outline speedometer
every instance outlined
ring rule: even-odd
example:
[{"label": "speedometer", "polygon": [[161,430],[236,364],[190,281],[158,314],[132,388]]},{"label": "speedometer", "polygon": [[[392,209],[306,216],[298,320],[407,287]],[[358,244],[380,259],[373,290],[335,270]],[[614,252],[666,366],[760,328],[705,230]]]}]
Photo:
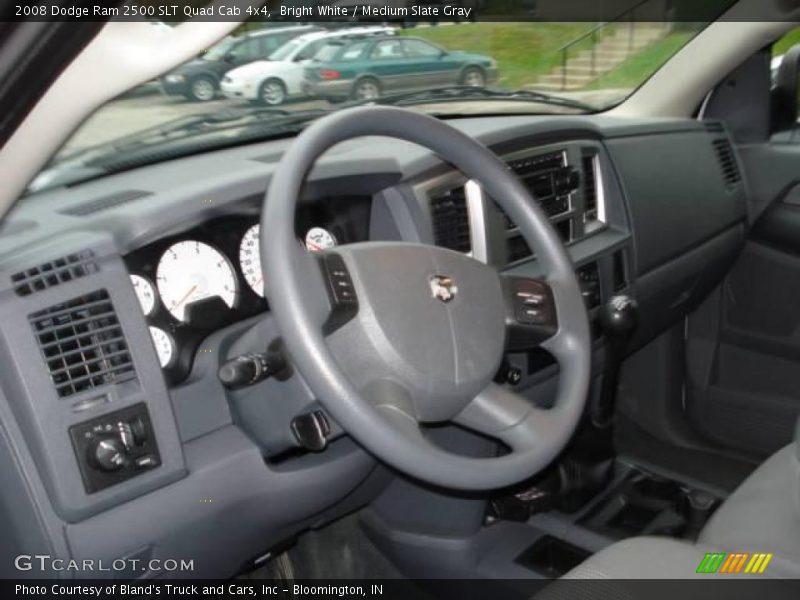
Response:
[{"label": "speedometer", "polygon": [[264,283],[260,257],[259,238],[260,227],[257,223],[247,230],[241,241],[239,251],[239,256],[240,266],[245,279],[254,292],[260,296],[264,297]]},{"label": "speedometer", "polygon": [[156,274],[157,287],[163,303],[169,312],[179,321],[187,321],[186,307],[192,303],[217,296],[221,298],[228,307],[233,307],[236,301],[238,289],[234,270],[227,258],[220,252],[211,246],[200,241],[184,241],[173,244],[165,251],[158,263]]}]

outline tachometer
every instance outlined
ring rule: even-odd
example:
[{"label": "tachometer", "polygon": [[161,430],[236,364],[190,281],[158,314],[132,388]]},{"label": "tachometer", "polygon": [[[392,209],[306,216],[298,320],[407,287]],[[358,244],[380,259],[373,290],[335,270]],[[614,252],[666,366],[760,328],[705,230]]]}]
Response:
[{"label": "tachometer", "polygon": [[178,320],[187,321],[186,308],[188,304],[216,296],[219,296],[229,308],[235,304],[238,290],[236,278],[233,267],[225,256],[210,245],[197,241],[183,241],[172,245],[164,252],[157,266],[156,279],[159,294],[168,311]]},{"label": "tachometer", "polygon": [[175,348],[174,343],[170,335],[161,329],[151,326],[149,329],[153,344],[156,350],[160,365],[163,368],[169,365],[172,361],[174,357],[174,352]]},{"label": "tachometer", "polygon": [[130,275],[130,279],[143,312],[146,317],[154,311],[156,300],[155,291],[149,280],[139,275]]},{"label": "tachometer", "polygon": [[264,297],[264,287],[263,274],[261,268],[259,238],[260,226],[257,224],[247,230],[241,241],[239,251],[239,256],[240,266],[245,279],[254,292],[260,296]]},{"label": "tachometer", "polygon": [[332,248],[337,245],[337,239],[327,230],[320,227],[313,227],[306,233],[305,240],[306,247],[309,251],[318,252]]}]

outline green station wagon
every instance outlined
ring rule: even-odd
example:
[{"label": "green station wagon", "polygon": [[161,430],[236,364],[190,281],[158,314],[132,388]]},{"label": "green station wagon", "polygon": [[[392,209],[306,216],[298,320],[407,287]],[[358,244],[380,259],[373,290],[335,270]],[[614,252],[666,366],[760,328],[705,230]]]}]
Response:
[{"label": "green station wagon", "polygon": [[488,56],[458,51],[447,51],[423,39],[403,37],[372,38],[334,41],[321,48],[305,71],[304,91],[309,95],[332,100],[340,100],[350,98],[364,100],[376,98],[383,94],[449,85],[462,85],[482,87],[497,80],[496,61]]}]

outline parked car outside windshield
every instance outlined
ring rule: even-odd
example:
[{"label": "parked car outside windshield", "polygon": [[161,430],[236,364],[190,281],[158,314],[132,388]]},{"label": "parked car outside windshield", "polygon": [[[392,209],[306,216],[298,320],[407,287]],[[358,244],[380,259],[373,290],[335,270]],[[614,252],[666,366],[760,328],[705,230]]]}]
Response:
[{"label": "parked car outside windshield", "polygon": [[259,60],[228,71],[222,80],[221,91],[228,98],[233,100],[242,99],[268,106],[279,106],[288,100],[303,96],[304,65],[327,43],[334,40],[373,35],[392,35],[393,28],[382,27],[358,27],[329,31],[309,33],[293,39],[276,50],[265,60]]},{"label": "parked car outside windshield", "polygon": [[213,148],[294,135],[315,118],[357,103],[376,103],[408,107],[440,117],[491,114],[582,114],[602,111],[622,101],[706,26],[702,23],[641,22],[600,24],[594,23],[519,22],[418,23],[412,28],[350,24],[343,29],[330,23],[310,23],[242,32],[219,43],[200,56],[162,76],[160,80],[166,94],[141,92],[120,97],[100,108],[73,136],[34,182],[31,191],[101,176],[142,160],[162,160]]},{"label": "parked car outside windshield", "polygon": [[211,48],[202,56],[181,66],[162,77],[161,81],[164,92],[168,95],[181,96],[191,101],[206,102],[213,100],[216,96],[223,76],[230,70],[253,61],[267,57],[291,39],[319,29],[311,26],[302,26],[270,29],[235,38],[228,38]]},{"label": "parked car outside windshield", "polygon": [[438,85],[461,85],[475,87],[484,87],[497,81],[498,73],[496,60],[489,56],[465,51],[448,51],[421,38],[383,38],[332,43],[317,55],[306,68],[305,90],[308,95],[334,101],[350,98],[357,100],[371,100],[388,93],[426,89]]}]

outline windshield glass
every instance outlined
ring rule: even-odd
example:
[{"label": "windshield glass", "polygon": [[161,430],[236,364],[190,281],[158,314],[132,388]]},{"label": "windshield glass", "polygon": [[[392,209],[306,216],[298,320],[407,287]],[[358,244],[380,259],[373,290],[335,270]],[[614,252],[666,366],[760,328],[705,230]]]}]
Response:
[{"label": "windshield glass", "polygon": [[304,42],[293,40],[281,46],[271,54],[269,56],[269,60],[276,61],[284,60],[292,55],[299,47],[304,45]]},{"label": "windshield glass", "polygon": [[[364,29],[361,35],[349,24],[348,35],[312,44],[307,52],[315,52],[312,61],[294,61],[282,66],[236,71],[249,61],[289,57],[303,42],[297,38],[306,29],[275,27],[242,43],[248,60],[222,60],[236,42],[236,35],[210,48],[203,58],[217,61],[214,73],[186,67],[133,90],[101,107],[72,137],[30,188],[34,191],[96,177],[142,164],[136,153],[161,160],[233,144],[295,134],[313,118],[356,104],[373,103],[399,105],[442,117],[490,114],[584,114],[604,111],[624,100],[707,25],[699,22],[460,22],[448,23]],[[332,24],[314,23],[315,27],[336,31]],[[251,22],[246,30],[251,33],[256,27]],[[148,152],[158,144],[160,153]]]}]

